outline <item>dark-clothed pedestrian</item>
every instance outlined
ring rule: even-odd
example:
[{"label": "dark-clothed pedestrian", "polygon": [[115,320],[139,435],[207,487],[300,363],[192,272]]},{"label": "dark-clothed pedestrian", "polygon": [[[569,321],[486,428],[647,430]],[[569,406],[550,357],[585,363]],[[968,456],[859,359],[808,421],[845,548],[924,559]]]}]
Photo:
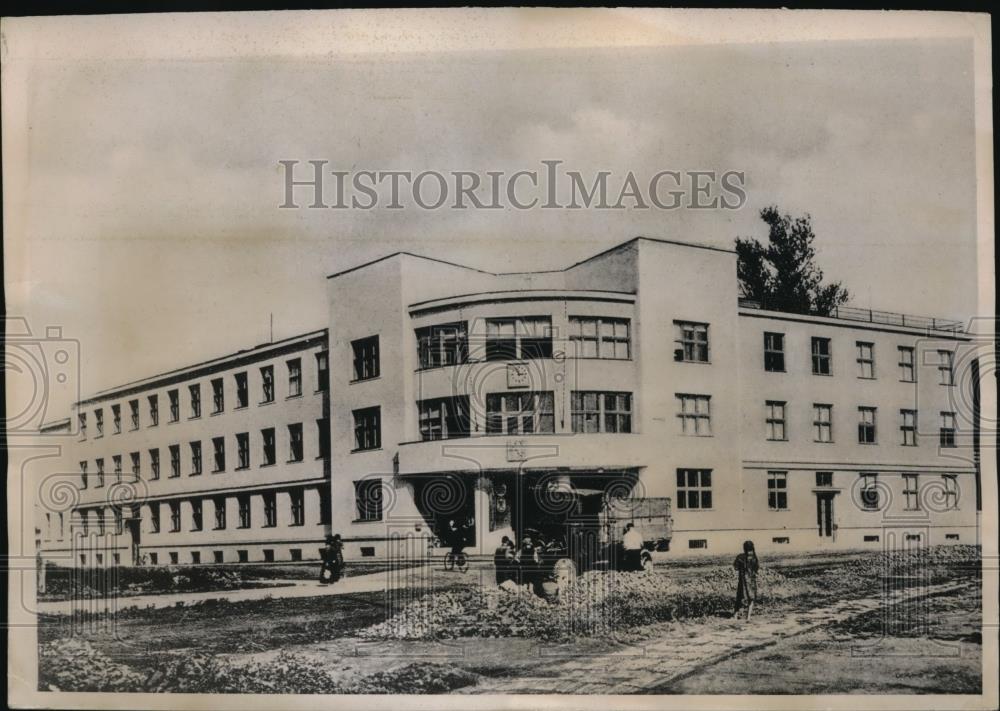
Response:
[{"label": "dark-clothed pedestrian", "polygon": [[343,568],[343,546],[340,534],[326,535],[326,544],[321,553],[321,557],[322,561],[319,582],[324,585],[338,581],[341,576]]},{"label": "dark-clothed pedestrian", "polygon": [[746,619],[749,620],[758,594],[757,578],[760,566],[755,550],[753,542],[748,540],[743,543],[743,552],[737,556],[734,562],[734,567],[738,574],[738,582],[734,617],[738,616],[744,607],[746,608]]},{"label": "dark-clothed pedestrian", "polygon": [[496,582],[498,586],[514,577],[513,562],[515,553],[513,541],[507,536],[503,536],[500,546],[495,550],[494,561],[496,572]]},{"label": "dark-clothed pedestrian", "polygon": [[530,585],[534,589],[540,566],[540,557],[538,549],[530,535],[525,534],[522,539],[514,558],[515,572],[515,582],[519,585]]}]

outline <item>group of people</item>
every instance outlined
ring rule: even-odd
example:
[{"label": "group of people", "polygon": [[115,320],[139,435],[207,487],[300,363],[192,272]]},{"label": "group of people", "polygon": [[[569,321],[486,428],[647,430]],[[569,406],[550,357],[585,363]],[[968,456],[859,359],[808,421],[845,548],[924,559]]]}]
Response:
[{"label": "group of people", "polygon": [[537,586],[544,576],[541,564],[543,555],[547,552],[563,548],[562,543],[559,539],[547,539],[539,532],[534,536],[525,532],[517,546],[509,536],[503,536],[499,547],[495,550],[494,557],[497,586],[509,581],[519,586],[526,585]]}]

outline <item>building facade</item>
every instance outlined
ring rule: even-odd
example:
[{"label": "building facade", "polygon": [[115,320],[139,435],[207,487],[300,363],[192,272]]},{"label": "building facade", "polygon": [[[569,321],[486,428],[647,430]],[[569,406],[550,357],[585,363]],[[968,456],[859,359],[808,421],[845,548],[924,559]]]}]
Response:
[{"label": "building facade", "polygon": [[560,271],[496,274],[401,252],[328,277],[329,328],[105,391],[78,403],[70,425],[80,433],[64,457],[77,491],[69,512],[48,507],[39,525],[44,557],[77,565],[188,564],[314,560],[326,533],[341,533],[347,559],[421,555],[453,525],[465,526],[470,552],[491,553],[504,535],[516,538],[542,521],[591,516],[604,499],[669,498],[673,528],[666,555],[731,552],[751,538],[760,550],[861,548],[891,544],[977,543],[978,474],[973,443],[975,379],[969,379],[972,339],[958,323],[843,308],[830,317],[776,312],[739,299],[734,251],[696,244],[639,237]]}]

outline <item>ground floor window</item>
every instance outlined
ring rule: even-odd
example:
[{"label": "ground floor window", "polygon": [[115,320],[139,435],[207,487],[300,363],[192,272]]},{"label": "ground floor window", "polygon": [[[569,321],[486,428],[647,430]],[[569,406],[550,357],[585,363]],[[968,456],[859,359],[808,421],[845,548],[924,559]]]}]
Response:
[{"label": "ground floor window", "polygon": [[711,477],[712,469],[678,469],[676,473],[677,493],[677,508],[682,509],[712,509]]},{"label": "ground floor window", "polygon": [[377,521],[382,519],[382,483],[380,479],[369,479],[354,482],[355,487],[356,509],[357,521]]},{"label": "ground floor window", "polygon": [[781,471],[769,471],[767,484],[768,498],[768,505],[770,510],[788,510],[787,495],[787,472]]},{"label": "ground floor window", "polygon": [[914,474],[903,474],[903,491],[905,503],[905,509],[911,511],[919,510],[919,496],[918,475]]}]

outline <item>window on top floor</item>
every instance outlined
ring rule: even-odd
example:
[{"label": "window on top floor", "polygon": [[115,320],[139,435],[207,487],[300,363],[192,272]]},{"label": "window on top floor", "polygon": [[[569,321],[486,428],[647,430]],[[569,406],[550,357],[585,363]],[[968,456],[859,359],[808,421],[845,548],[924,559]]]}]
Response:
[{"label": "window on top floor", "polygon": [[302,370],[300,357],[286,361],[288,376],[288,397],[299,397],[302,393]]},{"label": "window on top floor", "polygon": [[248,377],[246,372],[234,373],[234,378],[236,386],[236,408],[247,408],[249,399],[248,390]]},{"label": "window on top floor", "polygon": [[131,430],[138,430],[140,425],[140,421],[139,400],[135,399],[130,401],[129,400],[130,420],[130,426]]},{"label": "window on top floor", "polygon": [[938,367],[939,373],[939,383],[942,385],[954,385],[954,353],[949,350],[937,350],[939,361]]},{"label": "window on top floor", "polygon": [[915,349],[911,347],[899,346],[898,349],[899,358],[900,378],[901,382],[916,382],[915,355]]},{"label": "window on top floor", "polygon": [[223,412],[225,408],[225,401],[224,382],[223,378],[216,378],[211,381],[213,404],[213,414],[218,414]]},{"label": "window on top floor", "polygon": [[710,362],[709,337],[709,324],[696,322],[674,320],[675,334],[675,345],[674,360],[684,362],[701,362],[706,363]]},{"label": "window on top floor", "polygon": [[551,317],[514,317],[512,318],[494,318],[486,320],[486,332],[485,353],[487,361],[552,358],[552,334]]},{"label": "window on top floor", "polygon": [[317,379],[316,392],[328,390],[329,376],[329,359],[327,351],[321,351],[315,354],[317,370]]},{"label": "window on top floor", "polygon": [[118,434],[122,432],[121,406],[117,404],[111,406],[113,423],[113,434]]},{"label": "window on top floor", "polygon": [[97,437],[103,436],[104,432],[103,410],[101,408],[97,408],[94,412],[95,426],[95,433]]},{"label": "window on top floor", "polygon": [[554,405],[553,392],[523,392],[491,393],[487,394],[486,411],[486,433],[512,435],[519,434],[550,433],[554,432]]},{"label": "window on top floor", "polygon": [[462,321],[419,328],[415,330],[418,348],[418,359],[420,368],[428,368],[455,365],[467,362],[468,358],[468,335],[466,322]]},{"label": "window on top floor", "polygon": [[569,316],[569,338],[571,345],[571,356],[579,358],[622,359],[630,359],[630,323],[629,319],[603,317]]},{"label": "window on top floor", "polygon": [[201,389],[200,384],[194,384],[189,386],[190,402],[191,413],[190,418],[197,418],[201,416]]},{"label": "window on top floor", "polygon": [[147,397],[148,402],[149,412],[150,426],[157,426],[159,422],[158,396],[154,394]]},{"label": "window on top floor", "polygon": [[875,379],[875,360],[874,343],[858,341],[856,344],[857,351],[858,377],[865,379]]},{"label": "window on top floor", "polygon": [[629,392],[574,391],[571,394],[571,420],[573,432],[580,433],[628,433],[632,431],[632,398]]},{"label": "window on top floor", "polygon": [[179,390],[174,389],[167,392],[168,396],[170,416],[170,422],[178,422],[180,418]]},{"label": "window on top floor", "polygon": [[440,440],[452,438],[467,437],[470,433],[470,420],[469,399],[467,395],[454,397],[429,399],[418,401],[419,424],[422,441]]},{"label": "window on top floor", "polygon": [[273,366],[269,365],[260,368],[262,384],[262,399],[261,404],[273,402],[275,398],[274,377],[274,370]]},{"label": "window on top floor", "polygon": [[380,376],[380,358],[379,337],[376,335],[352,341],[353,367],[353,381],[361,381],[376,378]]},{"label": "window on top floor", "polygon": [[763,334],[764,340],[764,359],[765,371],[772,372],[785,372],[784,333],[766,332]]},{"label": "window on top floor", "polygon": [[812,360],[812,370],[813,374],[822,375],[832,375],[831,339],[818,337],[811,338]]},{"label": "window on top floor", "polygon": [[85,439],[87,435],[87,413],[78,413],[78,419],[80,435],[80,439]]}]

